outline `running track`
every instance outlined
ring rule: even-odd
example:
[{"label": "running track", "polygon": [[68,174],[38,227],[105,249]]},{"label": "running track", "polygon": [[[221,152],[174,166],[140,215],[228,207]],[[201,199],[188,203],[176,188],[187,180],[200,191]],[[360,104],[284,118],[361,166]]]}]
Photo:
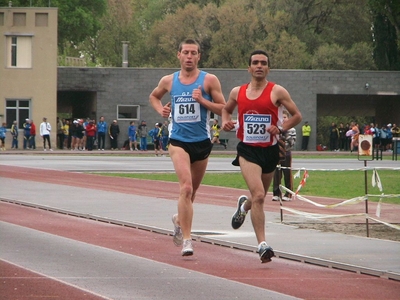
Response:
[{"label": "running track", "polygon": [[[376,277],[320,267],[282,259],[274,259],[270,264],[260,264],[254,253],[202,243],[195,243],[196,255],[188,259],[179,256],[170,236],[83,219],[8,203],[0,202],[0,221],[79,241],[136,256],[203,273],[305,299],[400,299],[400,282]],[[162,193],[164,198],[174,200],[176,196],[177,186],[173,183],[160,183],[155,186],[151,181],[101,177],[96,175],[82,174],[24,168],[2,166],[0,176],[39,182],[52,183],[90,188],[96,191],[114,191],[139,194],[156,197]],[[1,278],[0,297],[5,300],[12,299],[104,299],[95,291],[83,290],[42,274],[35,273],[35,270],[27,270],[0,259],[0,274]],[[230,199],[237,196],[238,191],[211,187],[202,187],[197,202],[235,207]],[[223,197],[212,199],[207,195],[220,194],[223,189]],[[266,210],[269,205],[274,205],[276,210],[276,204],[267,203]],[[158,251],[161,244],[164,251]],[[192,298],[196,298],[195,290]]]}]

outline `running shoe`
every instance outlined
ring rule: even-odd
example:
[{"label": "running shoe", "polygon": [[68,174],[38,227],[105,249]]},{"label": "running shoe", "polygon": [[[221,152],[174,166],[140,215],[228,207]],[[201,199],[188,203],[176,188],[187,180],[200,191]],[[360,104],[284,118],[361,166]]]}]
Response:
[{"label": "running shoe", "polygon": [[177,223],[176,221],[177,217],[177,214],[176,214],[172,216],[172,221],[174,225],[173,241],[176,246],[178,246],[182,245],[183,241],[183,237],[182,233],[181,228]]},{"label": "running shoe", "polygon": [[272,201],[280,201],[280,197],[278,196],[273,196],[272,199]]},{"label": "running shoe", "polygon": [[231,224],[233,229],[239,229],[242,225],[244,223],[247,212],[241,212],[241,208],[242,204],[246,202],[248,200],[247,196],[243,195],[238,198],[237,210],[233,215]]},{"label": "running shoe", "polygon": [[286,201],[291,201],[291,197],[285,196],[281,198],[283,199],[281,200]]},{"label": "running shoe", "polygon": [[266,263],[271,261],[271,258],[275,256],[275,255],[272,248],[269,246],[268,246],[266,242],[262,242],[258,247],[257,253],[258,252],[260,257],[261,263]]},{"label": "running shoe", "polygon": [[181,252],[182,256],[189,256],[193,255],[193,250],[192,241],[191,239],[187,239],[183,241],[183,247]]}]

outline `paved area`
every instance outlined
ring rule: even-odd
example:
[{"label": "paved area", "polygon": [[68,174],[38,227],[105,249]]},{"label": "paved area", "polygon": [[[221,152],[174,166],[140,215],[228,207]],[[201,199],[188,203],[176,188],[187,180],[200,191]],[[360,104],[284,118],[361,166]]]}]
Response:
[{"label": "paved area", "polygon": [[[95,226],[87,231],[93,239],[101,229],[100,223],[28,208],[29,212],[20,207],[12,215],[14,204],[0,203],[0,232],[2,241],[6,241],[0,249],[2,271],[14,268],[41,274],[42,278],[52,278],[93,297],[113,299],[193,299],[187,296],[188,290],[195,294],[195,298],[228,299],[288,299],[292,298],[323,299],[375,299],[385,291],[384,299],[395,299],[400,293],[400,255],[400,243],[396,242],[300,229],[280,223],[278,204],[270,202],[266,203],[267,229],[267,242],[282,256],[304,257],[311,260],[332,262],[332,269],[313,266],[309,274],[303,268],[309,269],[310,265],[276,258],[270,264],[261,265],[255,252],[255,239],[249,219],[238,232],[230,229],[230,219],[234,209],[236,197],[245,191],[241,190],[202,186],[196,200],[193,233],[196,238],[192,273],[187,271],[188,266],[170,240],[171,224],[170,217],[176,210],[177,185],[173,183],[154,183],[150,181],[103,177],[94,175],[55,170],[54,165],[49,166],[47,158],[33,164],[29,157],[21,156],[20,162],[30,167],[11,166],[10,160],[0,156],[1,182],[0,198],[21,201],[35,205],[113,220],[117,223],[125,222],[167,233],[161,236],[150,232],[144,238],[129,240],[123,226],[113,226],[112,231],[115,235],[107,238],[108,244],[96,245],[86,237],[80,242],[75,242],[78,230]],[[125,248],[135,249],[144,247],[148,250],[168,245],[162,255],[152,250],[151,255],[144,260],[126,252]],[[378,277],[334,270],[335,263],[350,266],[360,270],[372,270]],[[289,279],[292,284],[267,286],[265,282],[271,275],[278,276],[280,281]],[[321,290],[315,289],[314,294],[307,294],[304,282],[308,278],[309,284],[318,282]],[[378,293],[360,294],[367,280]],[[329,278],[335,279],[339,289],[328,290]],[[277,275],[273,267],[278,266],[291,272]],[[41,219],[51,221],[41,229],[37,224]],[[346,287],[348,295],[339,293],[344,284],[352,284]],[[303,274],[300,282],[292,278],[297,274]],[[390,216],[394,223],[400,214],[396,213]],[[70,224],[64,233],[60,232],[64,224]],[[320,275],[321,269],[328,271],[330,275]],[[213,244],[231,245],[228,249]],[[151,287],[159,286],[159,292],[154,292]],[[239,273],[226,279],[227,269],[229,274]],[[118,240],[116,236],[120,230],[124,231]],[[157,256],[164,257],[161,266]],[[245,251],[235,250],[235,247],[249,250]],[[321,278],[325,278],[325,286],[320,282]],[[246,266],[240,266],[240,261],[246,262]],[[182,264],[178,269],[170,266]],[[219,266],[229,257],[225,265]],[[114,251],[104,249],[114,247]],[[259,271],[266,273],[260,277]],[[396,210],[396,205],[389,210]],[[385,279],[392,276],[394,280]]]}]

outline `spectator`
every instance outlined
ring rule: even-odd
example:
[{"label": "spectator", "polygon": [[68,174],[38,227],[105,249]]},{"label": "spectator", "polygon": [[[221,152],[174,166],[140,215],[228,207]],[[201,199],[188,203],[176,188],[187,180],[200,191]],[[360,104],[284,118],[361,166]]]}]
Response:
[{"label": "spectator", "polygon": [[51,131],[51,126],[49,122],[47,122],[47,118],[45,117],[44,116],[43,121],[40,125],[40,135],[42,136],[43,140],[43,150],[46,151],[46,140],[50,151],[54,151],[53,150],[51,147],[50,135]]},{"label": "spectator", "polygon": [[58,117],[57,118],[57,148],[62,149],[63,149],[64,143],[64,137],[63,128],[64,124],[62,120]]},{"label": "spectator", "polygon": [[5,151],[6,150],[5,145],[6,132],[7,132],[6,124],[7,123],[3,122],[1,127],[0,128],[0,139],[1,143],[0,147],[2,151]]},{"label": "spectator", "polygon": [[[276,168],[273,180],[273,194],[272,201],[279,201],[280,199],[284,201],[291,201],[291,194],[287,192],[281,198],[281,191],[279,187],[283,175],[284,179],[285,187],[293,192],[293,187],[292,164],[292,156],[291,152],[294,148],[296,141],[296,129],[293,127],[282,133],[285,141],[285,159],[280,161],[280,167]],[[288,112],[284,110],[283,115],[283,124],[290,118]]]},{"label": "spectator", "polygon": [[31,134],[30,133],[30,126],[31,128],[30,120],[28,119],[26,119],[24,124],[23,125],[24,134],[23,145],[23,149],[25,150],[29,149],[29,142]]},{"label": "spectator", "polygon": [[358,140],[360,132],[359,128],[357,123],[353,122],[352,121],[350,125],[351,129],[345,134],[352,137],[351,138],[350,151],[353,152],[358,146]]},{"label": "spectator", "polygon": [[93,150],[95,135],[96,137],[96,128],[95,121],[93,120],[89,120],[88,125],[87,123],[85,131],[86,133],[86,137],[87,149],[88,151],[92,151]]},{"label": "spectator", "polygon": [[107,124],[107,122],[105,122],[104,116],[101,116],[98,123],[97,124],[97,130],[98,146],[98,150],[100,150],[100,148],[103,152],[105,148],[105,139],[106,133],[108,129]]},{"label": "spectator", "polygon": [[224,146],[225,150],[227,147],[228,146],[224,143],[220,141],[220,134],[221,128],[219,124],[217,119],[214,119],[214,123],[212,127],[211,126],[212,134],[212,138],[211,142],[212,144],[216,143],[221,145]]},{"label": "spectator", "polygon": [[71,144],[71,150],[82,150],[81,145],[82,140],[83,136],[84,129],[82,123],[83,123],[82,120],[78,119],[73,121],[73,125],[70,130],[71,130],[72,139]]},{"label": "spectator", "polygon": [[30,120],[30,136],[29,147],[33,150],[37,149],[36,148],[36,125],[35,125],[33,120]]},{"label": "spectator", "polygon": [[330,148],[331,151],[337,151],[338,149],[339,131],[337,127],[336,123],[332,122],[330,127],[329,130]]},{"label": "spectator", "polygon": [[137,144],[137,129],[134,121],[131,121],[128,130],[129,145],[130,151],[133,151],[132,144],[134,145],[135,151],[138,151]]},{"label": "spectator", "polygon": [[78,145],[78,150],[84,150],[85,146],[84,148],[83,141],[85,133],[85,129],[83,125],[84,123],[83,119],[79,119],[78,122],[77,139]]},{"label": "spectator", "polygon": [[[88,147],[87,144],[87,133],[86,128],[90,121],[91,121],[89,117],[87,117],[85,122],[83,122],[84,133],[83,135],[81,145],[82,143],[82,149],[84,150]],[[93,150],[93,146],[92,144],[92,148]],[[95,128],[95,123],[94,126]],[[94,138],[93,141],[94,143]]]},{"label": "spectator", "polygon": [[70,121],[68,120],[66,120],[64,126],[63,125],[64,142],[64,146],[65,148],[70,149],[70,145],[69,141],[70,137],[69,131],[70,127]]},{"label": "spectator", "polygon": [[166,119],[162,127],[162,149],[165,151],[167,151],[168,147],[169,133],[169,123]]},{"label": "spectator", "polygon": [[143,151],[147,151],[147,138],[148,132],[145,120],[142,120],[141,123],[138,128],[138,136],[140,139],[140,150]]},{"label": "spectator", "polygon": [[350,130],[351,130],[349,122],[348,124],[347,122],[345,128],[346,130],[346,151],[350,150],[351,142],[351,136],[347,134],[349,131]]},{"label": "spectator", "polygon": [[311,127],[308,122],[307,120],[302,127],[302,145],[301,150],[306,151],[308,150],[308,145],[311,132]]},{"label": "spectator", "polygon": [[154,146],[155,154],[157,157],[160,153],[161,156],[163,156],[162,141],[162,124],[160,123],[155,123],[155,128],[150,131],[149,134],[152,138],[152,139]]},{"label": "spectator", "polygon": [[373,135],[373,130],[372,130],[370,125],[365,125],[363,133],[365,135]]},{"label": "spectator", "polygon": [[390,152],[394,151],[392,149],[393,138],[393,134],[391,130],[392,129],[392,125],[390,122],[386,127],[386,140],[387,138],[386,147],[386,151]]},{"label": "spectator", "polygon": [[110,139],[111,146],[111,150],[118,150],[118,138],[120,131],[118,123],[117,125],[117,120],[113,120],[113,121],[109,128],[108,132]]},{"label": "spectator", "polygon": [[346,128],[345,128],[343,123],[340,123],[338,130],[339,132],[339,145],[338,149],[342,151],[347,151],[348,149],[346,141],[347,140],[346,136],[346,132],[347,132]]},{"label": "spectator", "polygon": [[391,130],[393,137],[400,137],[400,128],[395,124],[393,124],[393,126]]},{"label": "spectator", "polygon": [[17,120],[13,121],[13,125],[12,125],[10,130],[12,137],[12,148],[10,149],[18,149],[18,133],[19,135],[17,121],[15,121]]}]

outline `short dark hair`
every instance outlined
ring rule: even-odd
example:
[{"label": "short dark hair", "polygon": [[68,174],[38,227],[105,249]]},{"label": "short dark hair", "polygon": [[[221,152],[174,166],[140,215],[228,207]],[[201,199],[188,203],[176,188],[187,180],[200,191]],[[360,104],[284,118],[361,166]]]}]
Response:
[{"label": "short dark hair", "polygon": [[259,54],[264,55],[268,58],[267,59],[268,67],[270,67],[270,60],[269,56],[265,51],[261,50],[254,50],[250,55],[249,57],[248,66],[250,66],[252,61],[252,56],[255,55]]},{"label": "short dark hair", "polygon": [[199,43],[194,39],[187,38],[189,39],[186,39],[179,44],[179,46],[178,51],[181,52],[182,50],[182,46],[185,44],[190,44],[197,45],[198,49],[198,53],[202,52],[201,51],[201,48]]}]

